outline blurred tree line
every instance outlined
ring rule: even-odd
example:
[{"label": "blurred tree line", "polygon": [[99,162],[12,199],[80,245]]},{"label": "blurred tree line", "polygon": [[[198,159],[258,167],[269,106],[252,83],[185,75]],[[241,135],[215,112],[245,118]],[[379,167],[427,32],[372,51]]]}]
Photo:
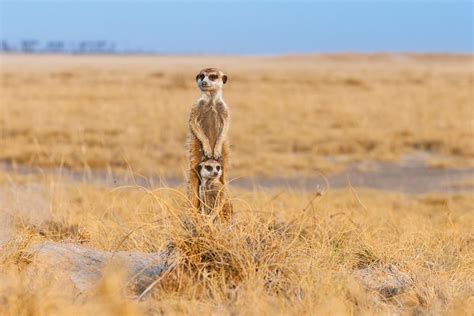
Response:
[{"label": "blurred tree line", "polygon": [[17,43],[13,43],[6,40],[1,40],[0,52],[15,53],[26,53],[30,54],[39,53],[62,53],[85,54],[104,54],[117,53],[116,48],[114,43],[103,40],[85,41],[70,43],[60,40],[53,40],[45,42],[41,42],[33,39],[28,39],[26,40],[22,40]]}]

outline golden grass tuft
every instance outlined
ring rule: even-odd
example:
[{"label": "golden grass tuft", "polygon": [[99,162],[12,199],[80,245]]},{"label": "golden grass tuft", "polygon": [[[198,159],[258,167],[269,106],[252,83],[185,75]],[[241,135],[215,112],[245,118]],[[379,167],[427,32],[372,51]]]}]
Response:
[{"label": "golden grass tuft", "polygon": [[292,247],[298,237],[296,233],[290,234],[290,225],[284,224],[275,225],[274,221],[263,220],[256,218],[248,218],[241,222],[233,222],[230,226],[224,223],[212,221],[208,216],[192,213],[182,219],[179,223],[165,225],[170,231],[166,232],[170,245],[178,255],[178,273],[183,274],[200,286],[202,291],[211,297],[219,296],[226,297],[230,291],[234,290],[244,283],[257,280],[267,289],[274,293],[278,293],[288,296],[290,292],[295,290],[289,281],[294,274],[295,265],[294,261],[300,254],[298,247]]}]

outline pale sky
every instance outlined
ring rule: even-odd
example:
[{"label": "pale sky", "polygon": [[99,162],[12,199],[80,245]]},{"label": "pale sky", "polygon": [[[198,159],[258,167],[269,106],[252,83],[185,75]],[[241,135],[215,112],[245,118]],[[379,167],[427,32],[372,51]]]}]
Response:
[{"label": "pale sky", "polygon": [[267,1],[82,1],[63,0],[53,1],[11,1],[1,0],[1,14],[0,39],[16,42],[26,39],[34,39],[44,42],[54,40],[73,42],[84,40],[106,40],[115,42],[117,47],[125,49],[139,49],[168,54],[276,54],[322,52],[459,52],[468,53],[473,51],[473,5],[471,1]]}]

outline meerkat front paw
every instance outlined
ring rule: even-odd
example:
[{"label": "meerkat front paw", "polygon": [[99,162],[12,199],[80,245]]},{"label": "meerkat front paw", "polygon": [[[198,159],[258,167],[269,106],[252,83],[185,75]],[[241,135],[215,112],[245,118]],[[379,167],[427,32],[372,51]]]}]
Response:
[{"label": "meerkat front paw", "polygon": [[201,156],[201,162],[208,160],[213,158],[212,155],[207,155],[205,154]]},{"label": "meerkat front paw", "polygon": [[222,155],[218,154],[220,155],[214,154],[212,158],[217,161],[221,161],[222,159]]},{"label": "meerkat front paw", "polygon": [[214,160],[219,161],[222,157],[222,155],[220,151],[216,150],[215,150],[213,155],[213,159],[216,159]]},{"label": "meerkat front paw", "polygon": [[214,154],[213,159],[219,162],[220,163],[224,162],[223,161],[223,157],[220,153],[219,155]]},{"label": "meerkat front paw", "polygon": [[213,157],[212,150],[209,148],[204,147],[203,150],[204,157],[207,157],[205,158],[209,159]]}]

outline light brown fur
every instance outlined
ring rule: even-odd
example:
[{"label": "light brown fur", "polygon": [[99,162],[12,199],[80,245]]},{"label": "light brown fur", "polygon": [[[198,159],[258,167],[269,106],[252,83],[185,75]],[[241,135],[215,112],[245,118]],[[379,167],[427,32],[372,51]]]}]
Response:
[{"label": "light brown fur", "polygon": [[[189,163],[188,182],[188,197],[193,207],[199,208],[199,198],[198,194],[199,176],[197,168],[202,161],[208,159],[212,158],[220,162],[223,170],[227,170],[228,162],[228,155],[229,151],[226,139],[230,120],[230,116],[226,105],[222,97],[222,87],[228,77],[220,71],[214,68],[203,69],[195,78],[202,94],[194,104],[190,114],[189,121],[190,130],[188,140],[188,159]],[[223,184],[225,184],[225,173],[223,173],[219,180]],[[216,76],[214,81],[209,80],[209,76]],[[206,81],[207,86],[203,87],[203,81]]]}]

